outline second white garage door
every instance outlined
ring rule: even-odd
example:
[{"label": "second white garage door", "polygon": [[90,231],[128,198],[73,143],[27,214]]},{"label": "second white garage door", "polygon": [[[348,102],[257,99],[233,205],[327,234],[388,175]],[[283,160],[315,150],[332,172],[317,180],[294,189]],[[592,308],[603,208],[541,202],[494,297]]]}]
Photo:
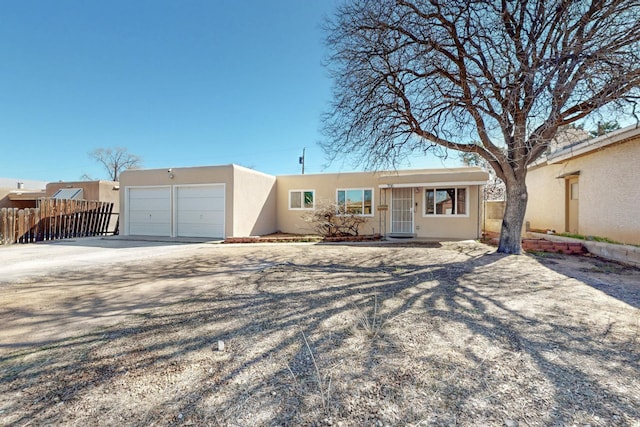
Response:
[{"label": "second white garage door", "polygon": [[175,186],[176,220],[176,236],[183,237],[201,237],[224,238],[225,212],[225,188],[224,184],[209,185]]}]

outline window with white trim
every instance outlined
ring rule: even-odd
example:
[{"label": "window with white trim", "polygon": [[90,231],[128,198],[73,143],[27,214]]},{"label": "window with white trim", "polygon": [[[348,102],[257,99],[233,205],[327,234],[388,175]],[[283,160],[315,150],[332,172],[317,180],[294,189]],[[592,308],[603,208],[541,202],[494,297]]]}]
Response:
[{"label": "window with white trim", "polygon": [[339,213],[352,214],[366,216],[373,216],[373,190],[369,188],[370,189],[341,189],[337,190],[337,204]]},{"label": "window with white trim", "polygon": [[310,210],[314,208],[314,196],[315,190],[289,190],[289,210]]},{"label": "window with white trim", "polygon": [[468,216],[467,199],[468,189],[465,187],[452,187],[450,188],[429,188],[425,189],[424,207],[425,206],[424,216]]}]

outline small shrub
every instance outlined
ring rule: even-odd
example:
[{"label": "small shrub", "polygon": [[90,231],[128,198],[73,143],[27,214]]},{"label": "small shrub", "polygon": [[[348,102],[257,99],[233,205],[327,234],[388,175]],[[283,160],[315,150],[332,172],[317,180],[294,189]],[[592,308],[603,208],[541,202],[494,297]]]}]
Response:
[{"label": "small shrub", "polygon": [[366,222],[366,218],[356,214],[348,212],[345,208],[335,203],[327,202],[321,202],[317,204],[315,209],[304,214],[303,219],[312,226],[315,232],[325,237],[333,237],[358,236],[358,230],[360,225]]}]

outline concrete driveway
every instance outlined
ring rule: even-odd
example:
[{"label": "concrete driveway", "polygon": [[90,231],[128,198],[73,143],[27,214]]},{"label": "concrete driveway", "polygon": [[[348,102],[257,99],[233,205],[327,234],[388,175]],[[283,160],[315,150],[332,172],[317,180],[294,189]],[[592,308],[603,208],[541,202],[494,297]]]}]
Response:
[{"label": "concrete driveway", "polygon": [[198,280],[183,281],[175,272],[204,250],[218,245],[203,243],[183,243],[168,241],[127,240],[115,238],[84,238],[22,245],[0,246],[0,320],[3,326],[0,335],[0,354],[20,348],[47,344],[85,332],[99,326],[107,326],[120,322],[124,317],[187,297],[204,283]]},{"label": "concrete driveway", "polygon": [[30,276],[49,275],[79,268],[117,264],[122,262],[173,256],[180,253],[191,251],[208,243],[192,243],[169,240],[163,241],[135,240],[131,239],[94,237],[64,240],[21,245],[0,246],[0,283],[16,279],[23,279]]}]

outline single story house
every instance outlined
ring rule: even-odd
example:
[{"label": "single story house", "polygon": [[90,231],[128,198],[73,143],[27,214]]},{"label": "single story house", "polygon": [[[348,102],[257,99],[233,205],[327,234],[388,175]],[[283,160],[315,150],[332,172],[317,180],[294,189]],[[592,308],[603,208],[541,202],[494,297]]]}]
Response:
[{"label": "single story house", "polygon": [[109,233],[115,232],[119,227],[118,222],[120,209],[119,182],[103,180],[95,180],[93,181],[67,181],[51,182],[46,185],[46,193],[45,197],[49,198],[71,200],[86,200],[113,203],[112,213],[107,228]]},{"label": "single story house", "polygon": [[15,208],[19,209],[32,208],[36,208],[38,199],[46,196],[45,188],[47,183],[42,181],[28,180],[19,180],[8,178],[0,178],[0,208]]},{"label": "single story house", "polygon": [[94,180],[96,181],[67,181],[51,182],[46,185],[46,197],[52,198],[78,200],[88,200],[114,203],[115,213],[119,204],[119,183],[115,181]]},{"label": "single story house", "polygon": [[527,176],[527,184],[529,197],[525,220],[531,229],[552,229],[559,233],[566,232],[588,236],[605,237],[622,243],[640,244],[640,173],[638,169],[640,162],[640,127],[633,125],[598,137],[584,140],[561,148],[530,166]]},{"label": "single story house", "polygon": [[477,167],[442,169],[405,170],[389,172],[360,172],[273,176],[232,164],[228,165],[124,171],[120,176],[121,235],[216,238],[239,237],[268,234],[278,231],[288,233],[310,233],[314,231],[302,216],[322,202],[342,203],[348,210],[367,219],[360,229],[360,234],[380,234],[388,236],[411,236],[439,239],[463,239],[478,238],[481,233],[481,186],[488,181],[488,173]]}]

